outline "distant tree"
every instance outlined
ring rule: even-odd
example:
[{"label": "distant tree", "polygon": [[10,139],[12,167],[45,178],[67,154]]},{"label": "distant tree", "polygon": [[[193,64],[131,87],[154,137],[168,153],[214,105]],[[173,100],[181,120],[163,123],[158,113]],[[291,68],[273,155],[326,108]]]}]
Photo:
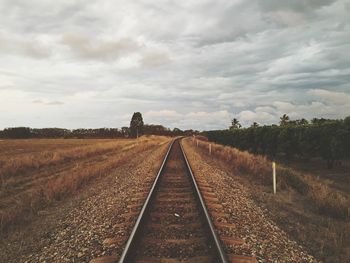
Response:
[{"label": "distant tree", "polygon": [[335,165],[341,165],[343,159],[350,158],[350,116],[343,119],[313,119],[310,123],[304,119],[290,121],[286,113],[281,119],[281,123],[286,124],[280,126],[274,125],[254,127],[245,128],[229,130],[217,130],[204,132],[210,141],[232,146],[244,150],[248,150],[249,152],[263,154],[275,160],[276,156],[285,157],[286,160],[294,158],[301,158],[305,160],[322,157],[327,163],[327,167],[331,168]]},{"label": "distant tree", "polygon": [[175,127],[172,132],[173,134],[173,135],[177,136],[178,135],[182,135],[183,133],[184,132],[180,129]]},{"label": "distant tree", "polygon": [[284,113],[282,117],[280,117],[280,126],[283,126],[288,124],[290,120],[289,116],[285,114]]},{"label": "distant tree", "polygon": [[274,125],[270,126],[264,126],[262,131],[264,132],[263,135],[263,139],[264,143],[265,153],[273,159],[275,159],[275,157],[278,151],[278,139],[280,132],[280,130],[278,126],[272,126]]},{"label": "distant tree", "polygon": [[64,138],[68,137],[71,132],[71,131],[67,129],[57,128],[43,128],[39,129],[31,129],[32,137],[37,138]]},{"label": "distant tree", "polygon": [[143,122],[142,114],[139,112],[134,112],[134,113],[131,120],[130,125],[130,133],[132,137],[137,138],[142,134],[143,130],[144,123]]},{"label": "distant tree", "polygon": [[184,130],[184,135],[189,136],[195,135],[199,133],[198,132],[191,129],[187,130]]},{"label": "distant tree", "polygon": [[350,156],[350,116],[349,116],[344,119],[344,129],[346,133],[346,135],[344,137],[344,147],[346,150],[345,149],[345,154],[348,156]]},{"label": "distant tree", "polygon": [[28,127],[13,127],[9,128],[5,128],[3,132],[4,137],[18,139],[22,139],[29,138],[32,136],[31,129]]},{"label": "distant tree", "polygon": [[350,116],[346,116],[348,117],[344,118],[344,121],[343,121],[345,125],[350,127]]},{"label": "distant tree", "polygon": [[316,125],[320,125],[324,124],[328,122],[332,122],[333,120],[322,118],[313,118],[311,121],[311,123]]},{"label": "distant tree", "polygon": [[123,137],[129,137],[130,132],[130,128],[128,127],[122,127],[121,129],[121,133]]},{"label": "distant tree", "polygon": [[250,126],[253,128],[255,128],[259,127],[259,124],[256,122],[252,122],[254,123]]},{"label": "distant tree", "polygon": [[238,129],[241,128],[241,124],[239,123],[238,119],[234,118],[235,119],[232,119],[231,123],[230,130]]},{"label": "distant tree", "polygon": [[302,119],[296,121],[298,125],[308,125],[309,123],[306,119],[302,118]]},{"label": "distant tree", "polygon": [[161,125],[147,124],[146,123],[143,127],[143,132],[144,134],[153,135],[169,135],[170,132],[169,129]]},{"label": "distant tree", "polygon": [[289,159],[297,152],[298,148],[298,142],[297,129],[298,127],[287,126],[287,127],[280,128],[278,136],[278,143],[279,151],[285,154],[287,160],[291,160]]}]

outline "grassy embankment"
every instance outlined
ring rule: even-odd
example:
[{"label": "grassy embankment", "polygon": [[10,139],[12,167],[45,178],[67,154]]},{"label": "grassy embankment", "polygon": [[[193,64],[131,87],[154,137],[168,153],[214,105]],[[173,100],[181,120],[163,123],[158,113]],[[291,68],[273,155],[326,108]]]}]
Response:
[{"label": "grassy embankment", "polygon": [[[287,166],[277,165],[277,186],[278,192],[275,197],[272,193],[272,172],[271,163],[266,157],[259,155],[254,155],[247,152],[240,151],[234,148],[211,143],[212,152],[209,157],[209,142],[203,140],[199,140],[198,150],[206,157],[217,161],[227,167],[227,170],[241,178],[243,183],[245,183],[254,189],[253,194],[257,199],[270,210],[277,221],[292,235],[307,245],[317,257],[328,262],[345,262],[345,258],[350,258],[350,194],[333,187],[328,180],[319,179],[316,175],[297,171]],[[192,147],[196,147],[196,143],[191,139],[187,139],[186,144]]]},{"label": "grassy embankment", "polygon": [[39,140],[5,140],[0,142],[0,230],[4,230],[7,226],[25,221],[25,219],[34,215],[54,201],[59,200],[71,194],[93,179],[109,173],[136,154],[156,147],[169,141],[169,138],[156,136],[142,137],[137,140],[128,139],[108,140],[51,139]]}]

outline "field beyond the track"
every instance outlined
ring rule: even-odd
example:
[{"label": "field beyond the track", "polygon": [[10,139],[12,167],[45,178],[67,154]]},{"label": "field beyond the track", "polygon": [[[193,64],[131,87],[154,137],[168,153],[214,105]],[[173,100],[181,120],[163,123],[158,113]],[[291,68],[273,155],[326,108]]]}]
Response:
[{"label": "field beyond the track", "polygon": [[53,202],[73,193],[85,184],[95,178],[103,176],[120,165],[124,161],[143,151],[168,142],[169,138],[158,136],[143,136],[137,140],[133,139],[38,139],[16,140],[0,140],[0,229],[5,229],[11,223],[21,223],[26,218],[39,213],[41,209]]},{"label": "field beyond the track", "polygon": [[[185,139],[185,146],[200,154],[203,159],[213,167],[223,170],[236,181],[240,182],[258,205],[268,211],[268,215],[286,232],[300,244],[304,245],[317,259],[323,262],[347,262],[350,257],[350,237],[349,233],[350,205],[350,196],[348,179],[349,171],[348,161],[344,161],[342,166],[337,166],[332,169],[326,169],[323,162],[313,159],[306,163],[299,161],[291,161],[287,164],[277,163],[277,192],[274,196],[272,189],[272,170],[271,163],[265,156],[257,155],[231,147],[212,143],[200,139],[197,144],[194,140]],[[211,151],[209,154],[209,144],[211,144]],[[207,175],[213,173],[206,170]],[[222,187],[218,187],[218,191],[222,191]],[[196,155],[194,159],[200,159]],[[225,194],[230,191],[226,190]]]}]

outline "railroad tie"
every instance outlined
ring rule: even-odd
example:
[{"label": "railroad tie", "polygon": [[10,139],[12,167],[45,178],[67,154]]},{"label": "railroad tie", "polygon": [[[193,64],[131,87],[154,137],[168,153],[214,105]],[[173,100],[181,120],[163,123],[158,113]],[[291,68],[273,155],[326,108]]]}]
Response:
[{"label": "railroad tie", "polygon": [[117,262],[117,261],[119,257],[120,256],[114,255],[110,256],[105,256],[97,258],[91,260],[90,263],[113,263]]},{"label": "railroad tie", "polygon": [[203,186],[199,188],[201,189],[199,190],[206,192],[211,192],[212,194],[213,190],[210,186],[206,187],[208,186]]},{"label": "railroad tie", "polygon": [[231,237],[226,237],[220,236],[221,241],[226,245],[228,246],[233,245],[242,245],[246,242],[243,239]]},{"label": "railroad tie", "polygon": [[216,209],[222,211],[224,209],[223,205],[222,205],[218,203],[208,203],[206,204],[209,209]]},{"label": "railroad tie", "polygon": [[255,256],[250,256],[234,255],[229,255],[229,260],[230,258],[231,263],[258,263],[258,261],[257,261]]},{"label": "railroad tie", "polygon": [[[151,258],[143,257],[145,258],[135,260],[135,263],[175,263],[179,262],[179,260],[170,258]],[[191,258],[187,260],[185,259],[181,259],[180,263],[210,263],[214,262],[214,258],[210,256],[197,256],[195,257],[191,257]]]},{"label": "railroad tie", "polygon": [[212,192],[202,192],[202,196],[205,198],[209,198],[207,197],[212,198],[216,198],[216,194]]}]

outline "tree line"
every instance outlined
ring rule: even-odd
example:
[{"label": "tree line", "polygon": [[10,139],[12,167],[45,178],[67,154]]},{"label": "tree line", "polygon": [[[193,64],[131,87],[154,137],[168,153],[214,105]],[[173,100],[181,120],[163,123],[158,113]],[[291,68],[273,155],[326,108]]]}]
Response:
[{"label": "tree line", "polygon": [[[81,129],[77,129],[51,128],[42,128],[42,129],[26,127],[12,127],[10,128],[5,128],[4,130],[0,130],[0,138],[7,139],[18,139],[41,138],[129,138],[134,137],[131,132],[130,127],[114,128]],[[152,135],[175,136],[189,136],[199,132],[192,130],[183,130],[176,128],[173,129],[167,128],[161,125],[145,124],[139,136],[144,135]]]},{"label": "tree line", "polygon": [[292,158],[300,158],[306,160],[316,157],[320,157],[327,161],[327,167],[332,168],[335,163],[340,163],[340,160],[350,157],[350,116],[343,119],[336,120],[328,119],[315,119],[308,121],[304,119],[296,120],[292,120],[285,114],[280,119],[280,125],[270,125],[260,126],[256,123],[247,128],[242,128],[237,119],[232,119],[232,124],[229,129],[225,130],[206,131],[204,133],[210,141],[239,148],[241,150],[246,150],[252,153],[266,155],[273,159],[277,157],[282,157],[288,160]]},{"label": "tree line", "polygon": [[135,112],[131,119],[129,127],[115,128],[108,128],[86,129],[82,128],[73,130],[61,128],[44,128],[40,129],[25,127],[17,127],[5,128],[4,130],[0,130],[0,138],[18,139],[37,138],[136,138],[143,135],[151,135],[174,136],[190,136],[194,134],[198,134],[199,132],[191,129],[187,130],[182,130],[178,128],[170,129],[160,125],[148,124],[144,124],[141,112]]}]

